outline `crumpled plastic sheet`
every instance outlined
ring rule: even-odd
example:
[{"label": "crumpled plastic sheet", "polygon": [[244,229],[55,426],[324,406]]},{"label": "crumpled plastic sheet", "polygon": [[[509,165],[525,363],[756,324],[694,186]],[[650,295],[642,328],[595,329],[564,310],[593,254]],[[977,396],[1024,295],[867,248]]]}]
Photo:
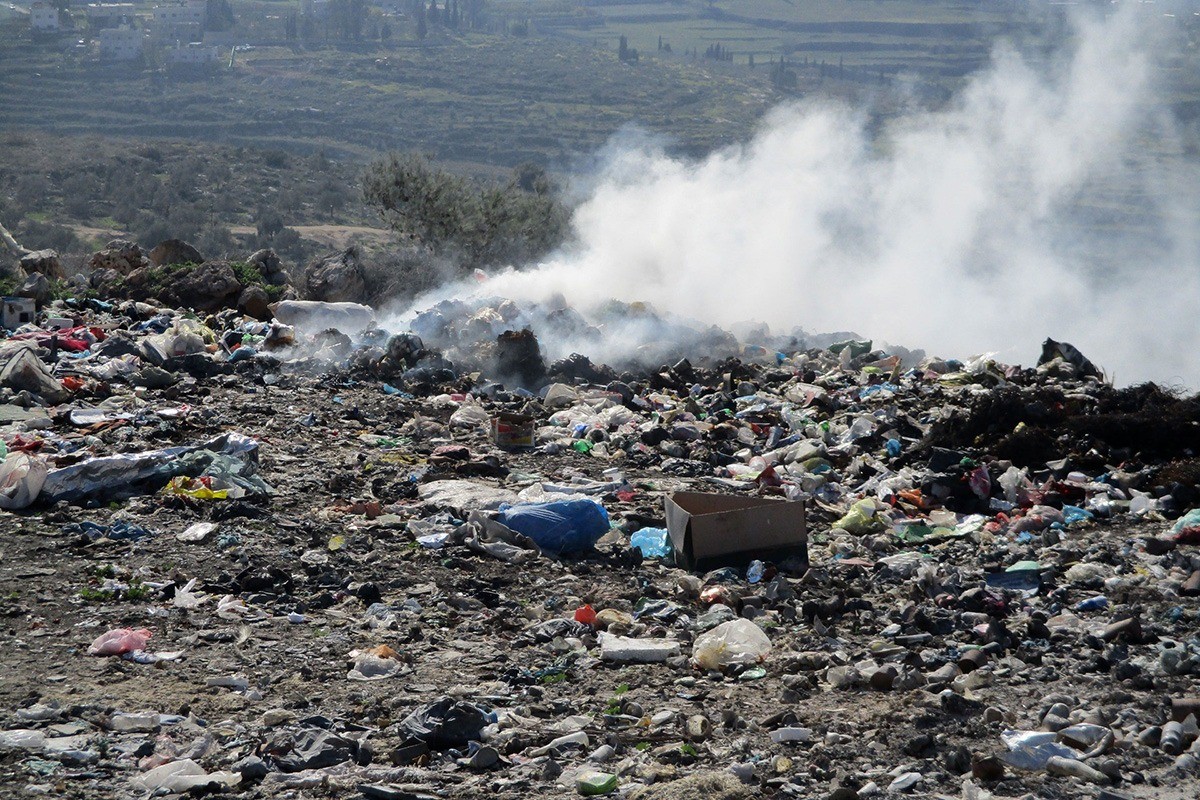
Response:
[{"label": "crumpled plastic sheet", "polygon": [[119,628],[108,631],[96,638],[88,648],[88,654],[99,656],[119,655],[144,649],[149,640],[153,635],[151,631],[144,629]]},{"label": "crumpled plastic sheet", "polygon": [[133,779],[135,785],[152,792],[182,793],[215,783],[231,787],[238,785],[242,779],[240,774],[235,772],[218,772],[210,773],[191,759],[184,759],[161,765]]},{"label": "crumpled plastic sheet", "polygon": [[495,510],[505,503],[513,502],[517,495],[511,491],[468,480],[441,480],[422,484],[418,488],[418,496],[425,502],[433,506],[447,508],[464,515],[476,509]]},{"label": "crumpled plastic sheet", "polygon": [[538,546],[529,538],[509,528],[487,513],[479,511],[470,513],[467,524],[460,526],[451,536],[447,542],[465,545],[473,551],[490,556],[509,563],[520,563],[538,557]]},{"label": "crumpled plastic sheet", "polygon": [[[173,477],[186,474],[194,469],[193,478],[215,461],[215,454],[223,454],[239,461],[252,473],[257,464],[258,441],[238,433],[227,433],[203,444],[99,457],[48,472],[41,495],[51,502],[76,500],[93,495],[113,496],[134,490],[140,484],[150,485],[152,491],[160,487]],[[185,457],[194,453],[201,453],[189,459]]]},{"label": "crumpled plastic sheet", "polygon": [[1001,754],[1000,759],[1011,768],[1029,771],[1040,771],[1045,770],[1047,763],[1054,756],[1078,760],[1081,752],[1058,742],[1058,734],[1053,732],[1006,730],[1001,735],[1002,741],[1010,752]]},{"label": "crumpled plastic sheet", "polygon": [[460,747],[481,738],[484,727],[495,721],[495,715],[483,707],[463,701],[457,701],[450,697],[442,697],[432,703],[413,712],[400,723],[400,729],[407,737],[420,740],[434,747]]}]

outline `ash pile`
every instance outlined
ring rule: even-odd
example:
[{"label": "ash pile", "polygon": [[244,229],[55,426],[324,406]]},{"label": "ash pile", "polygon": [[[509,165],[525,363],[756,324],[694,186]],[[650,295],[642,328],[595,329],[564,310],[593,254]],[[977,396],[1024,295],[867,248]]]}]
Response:
[{"label": "ash pile", "polygon": [[[300,299],[294,288],[248,293],[236,267],[215,301],[169,308],[153,297],[103,297],[85,280],[58,297],[5,297],[0,360],[0,512],[7,549],[0,598],[5,618],[0,755],[6,783],[28,793],[130,798],[183,793],[236,797],[698,797],[1192,797],[1200,786],[1196,677],[1200,670],[1200,401],[1150,384],[1118,389],[1074,346],[1048,339],[1032,367],[931,357],[845,336],[743,336],[668,320],[644,306],[611,304],[594,316],[504,301],[444,303],[411,317],[407,330],[381,330],[370,307],[343,299]],[[644,344],[620,361],[598,357],[616,324],[635,319]]]}]

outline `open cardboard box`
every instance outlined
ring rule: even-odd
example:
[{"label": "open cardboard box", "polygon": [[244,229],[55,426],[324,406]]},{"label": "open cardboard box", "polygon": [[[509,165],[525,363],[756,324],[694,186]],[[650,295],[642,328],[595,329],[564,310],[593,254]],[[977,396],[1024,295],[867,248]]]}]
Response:
[{"label": "open cardboard box", "polygon": [[534,446],[534,417],[506,412],[502,412],[490,419],[490,429],[492,441],[501,448],[510,449]]},{"label": "open cardboard box", "polygon": [[687,569],[744,563],[754,559],[775,560],[798,556],[807,561],[807,541],[805,503],[695,492],[676,492],[664,499],[667,525],[677,564]]}]

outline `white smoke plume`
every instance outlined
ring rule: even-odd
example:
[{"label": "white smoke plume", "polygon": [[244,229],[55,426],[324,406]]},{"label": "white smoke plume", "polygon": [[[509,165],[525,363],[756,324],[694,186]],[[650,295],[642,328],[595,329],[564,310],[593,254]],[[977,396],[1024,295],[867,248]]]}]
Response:
[{"label": "white smoke plume", "polygon": [[609,298],[639,301],[708,323],[767,322],[774,332],[853,330],[865,336],[954,358],[992,351],[1004,362],[1033,365],[1046,335],[1071,342],[1123,384],[1146,380],[1200,386],[1200,328],[1192,319],[1200,301],[1196,232],[1200,195],[1194,164],[1180,153],[1149,49],[1147,27],[1131,9],[1104,20],[1082,21],[1060,54],[1037,64],[999,44],[988,67],[972,77],[946,107],[895,118],[872,134],[865,111],[820,100],[786,105],[769,114],[752,140],[696,160],[675,159],[654,144],[613,148],[574,217],[577,242],[536,268],[499,274],[474,290],[519,301],[542,301],[559,292],[574,307],[585,311]]}]

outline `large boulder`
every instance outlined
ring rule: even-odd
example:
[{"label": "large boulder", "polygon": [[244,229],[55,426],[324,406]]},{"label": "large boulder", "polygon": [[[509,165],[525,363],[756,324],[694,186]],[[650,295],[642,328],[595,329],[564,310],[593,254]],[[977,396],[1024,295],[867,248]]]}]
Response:
[{"label": "large boulder", "polygon": [[253,285],[245,288],[239,297],[237,303],[238,310],[242,313],[262,321],[269,321],[273,318],[270,308],[270,297],[262,287],[257,285]]},{"label": "large boulder", "polygon": [[181,271],[174,282],[170,296],[171,300],[183,306],[200,311],[212,311],[233,305],[242,292],[243,286],[227,261],[207,261],[192,269]]},{"label": "large boulder", "polygon": [[41,397],[53,404],[63,402],[70,395],[53,375],[49,367],[40,360],[35,346],[31,343],[24,342],[17,345],[0,349],[0,385],[16,391],[24,390]]},{"label": "large boulder", "polygon": [[145,256],[138,244],[125,240],[111,240],[104,249],[93,254],[88,264],[93,272],[101,270],[112,270],[121,275],[126,275],[135,270],[152,266],[150,259]]},{"label": "large boulder", "polygon": [[304,274],[303,285],[305,299],[324,302],[342,302],[361,303],[366,300],[366,283],[364,273],[357,248],[352,246],[341,252],[315,261],[307,267]]},{"label": "large boulder", "polygon": [[33,299],[39,309],[51,300],[51,284],[47,277],[43,274],[35,272],[30,274],[16,292],[16,296]]},{"label": "large boulder", "polygon": [[156,266],[179,264],[199,264],[205,261],[201,253],[193,246],[179,239],[169,239],[159,243],[149,252],[148,257],[151,263]]},{"label": "large boulder", "polygon": [[40,273],[50,280],[60,280],[66,277],[62,267],[58,252],[52,249],[45,249],[28,253],[20,258],[19,265],[27,274]]},{"label": "large boulder", "polygon": [[122,274],[115,269],[105,268],[101,268],[92,270],[89,280],[91,287],[97,290],[98,294],[104,297],[109,297],[114,296],[123,279]]},{"label": "large boulder", "polygon": [[262,277],[264,283],[270,285],[290,286],[291,278],[278,255],[271,249],[261,249],[250,255],[247,260],[248,264],[256,268]]}]

